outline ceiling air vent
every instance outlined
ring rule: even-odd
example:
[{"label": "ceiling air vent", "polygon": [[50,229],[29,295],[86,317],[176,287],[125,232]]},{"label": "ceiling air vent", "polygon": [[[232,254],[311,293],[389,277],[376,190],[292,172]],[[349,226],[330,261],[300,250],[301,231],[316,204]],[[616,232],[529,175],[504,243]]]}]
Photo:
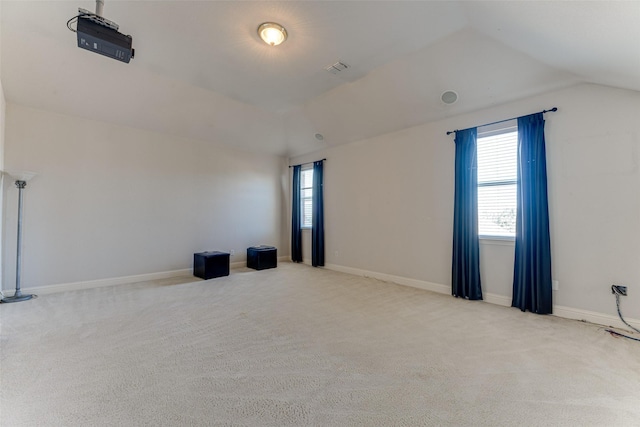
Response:
[{"label": "ceiling air vent", "polygon": [[349,68],[349,65],[348,65],[343,62],[339,61],[335,63],[324,67],[325,70],[335,75]]}]

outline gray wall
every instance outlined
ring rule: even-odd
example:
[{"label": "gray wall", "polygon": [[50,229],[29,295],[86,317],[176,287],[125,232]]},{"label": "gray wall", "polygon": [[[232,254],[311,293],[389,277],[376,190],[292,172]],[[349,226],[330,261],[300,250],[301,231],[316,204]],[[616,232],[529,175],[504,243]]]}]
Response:
[{"label": "gray wall", "polygon": [[[571,88],[345,145],[290,159],[291,164],[327,157],[325,176],[326,254],[329,267],[381,273],[439,285],[443,289],[450,287],[453,203],[454,157],[453,136],[447,136],[445,132],[530,113],[557,106],[560,111],[546,115],[547,152],[554,279],[559,281],[559,289],[554,294],[554,303],[559,306],[617,316],[610,286],[613,282],[629,285],[629,296],[622,301],[626,317],[640,319],[640,173],[638,168],[640,143],[637,121],[640,116],[640,93],[593,85],[579,85]],[[481,269],[484,291],[489,300],[501,303],[510,303],[514,247],[512,243],[500,244],[484,240],[481,245]]]},{"label": "gray wall", "polygon": [[[27,288],[186,269],[191,267],[193,253],[205,250],[236,250],[232,262],[246,260],[246,247],[257,244],[267,244],[282,247],[283,227],[282,214],[287,182],[285,161],[280,157],[251,153],[209,143],[37,110],[9,103],[7,107],[7,127],[5,153],[6,169],[12,171],[31,170],[39,173],[25,189],[23,268],[22,286]],[[5,266],[15,266],[15,234],[17,203],[17,189],[5,179]],[[12,289],[15,278],[15,268],[6,268],[2,288]]]}]

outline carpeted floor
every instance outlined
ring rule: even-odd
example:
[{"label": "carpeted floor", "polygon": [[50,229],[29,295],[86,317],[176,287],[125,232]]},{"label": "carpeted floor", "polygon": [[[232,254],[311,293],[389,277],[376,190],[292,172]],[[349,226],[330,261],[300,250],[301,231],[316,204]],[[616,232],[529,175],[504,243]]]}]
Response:
[{"label": "carpeted floor", "polygon": [[275,270],[232,270],[231,276],[201,282],[194,278],[161,281],[45,295],[28,302],[1,305],[1,426],[8,426],[543,426],[609,426],[640,425],[640,343],[611,337],[601,327],[547,316],[539,316],[481,302],[473,302],[374,280],[283,262]]}]

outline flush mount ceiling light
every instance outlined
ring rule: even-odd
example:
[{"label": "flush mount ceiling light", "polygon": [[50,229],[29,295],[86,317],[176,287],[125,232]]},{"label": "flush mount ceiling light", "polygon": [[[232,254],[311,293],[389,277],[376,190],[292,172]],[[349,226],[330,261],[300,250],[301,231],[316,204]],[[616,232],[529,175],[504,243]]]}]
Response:
[{"label": "flush mount ceiling light", "polygon": [[258,34],[263,41],[268,44],[272,46],[276,46],[284,42],[287,38],[287,32],[285,28],[281,25],[277,23],[269,22],[265,22],[260,25],[257,30]]}]

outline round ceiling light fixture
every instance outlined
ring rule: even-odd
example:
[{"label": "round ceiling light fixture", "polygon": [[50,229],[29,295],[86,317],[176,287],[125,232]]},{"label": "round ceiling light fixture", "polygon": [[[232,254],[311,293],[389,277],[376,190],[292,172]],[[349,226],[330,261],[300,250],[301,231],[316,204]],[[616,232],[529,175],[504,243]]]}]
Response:
[{"label": "round ceiling light fixture", "polygon": [[448,91],[443,92],[441,96],[441,99],[444,104],[450,105],[456,103],[458,99],[458,95],[457,92],[450,90],[446,90]]},{"label": "round ceiling light fixture", "polygon": [[271,22],[265,22],[260,25],[257,30],[259,37],[266,43],[271,46],[276,46],[284,42],[287,38],[287,32],[285,28],[281,25],[277,23]]}]

